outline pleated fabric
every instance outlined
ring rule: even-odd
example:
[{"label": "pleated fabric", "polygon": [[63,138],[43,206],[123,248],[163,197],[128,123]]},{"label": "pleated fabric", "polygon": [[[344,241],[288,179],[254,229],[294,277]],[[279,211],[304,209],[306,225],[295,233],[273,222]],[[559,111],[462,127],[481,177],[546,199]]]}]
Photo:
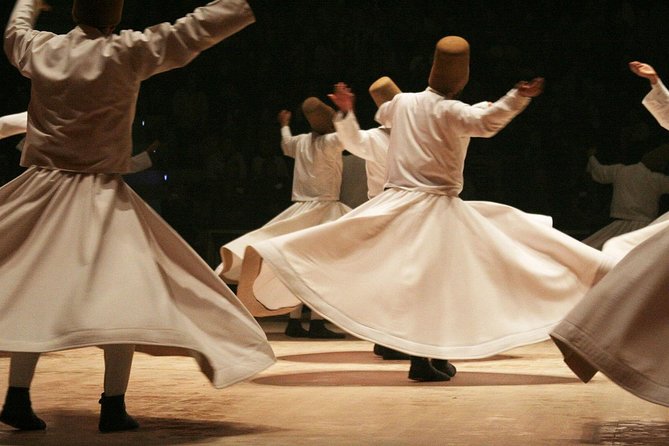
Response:
[{"label": "pleated fabric", "polygon": [[44,352],[108,344],[137,344],[137,350],[156,355],[192,355],[215,387],[223,387],[248,378],[270,366],[275,359],[264,332],[231,291],[196,253],[138,196],[125,184],[119,175],[77,173],[33,167],[0,189],[0,295],[0,352]]},{"label": "pleated fabric", "polygon": [[669,227],[669,212],[659,217],[648,225],[636,230],[609,239],[604,245],[602,249],[609,256],[618,261],[647,239]]},{"label": "pleated fabric", "polygon": [[620,386],[641,398],[669,407],[669,282],[669,264],[666,259],[669,248],[669,228],[665,227],[629,252],[603,280],[597,284],[551,333],[553,339],[562,352],[566,363],[582,381],[587,382],[599,371]]},{"label": "pleated fabric", "polygon": [[640,229],[649,224],[649,221],[621,220],[615,220],[606,226],[600,229],[582,241],[586,244],[594,248],[601,250],[606,242],[612,238],[624,234]]},{"label": "pleated fabric", "polygon": [[[486,357],[515,347],[548,339],[550,331],[612,266],[606,255],[552,228],[549,220],[528,214],[508,206],[484,202],[469,203],[448,195],[392,188],[336,221],[255,244],[248,248],[262,258],[262,270],[272,278],[254,284],[254,296],[268,310],[278,310],[301,302],[353,335],[414,355],[449,359]],[[279,281],[285,289],[277,294],[276,288],[262,285]]]},{"label": "pleated fabric", "polygon": [[260,228],[250,232],[222,246],[220,250],[222,262],[215,270],[226,283],[237,284],[241,274],[245,248],[254,243],[274,237],[335,220],[351,210],[348,206],[338,201],[328,200],[330,201],[306,201],[296,202]]}]

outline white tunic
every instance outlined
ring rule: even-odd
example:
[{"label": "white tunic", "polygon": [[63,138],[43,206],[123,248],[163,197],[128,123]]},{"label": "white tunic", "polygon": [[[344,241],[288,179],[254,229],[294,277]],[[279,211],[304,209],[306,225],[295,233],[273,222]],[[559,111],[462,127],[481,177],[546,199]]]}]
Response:
[{"label": "white tunic", "polygon": [[669,192],[669,177],[665,175],[651,171],[641,162],[631,165],[616,164],[612,165],[601,165],[595,157],[591,155],[588,165],[588,169],[595,181],[600,183],[613,185],[613,193],[610,208],[610,216],[616,220],[587,237],[583,242],[597,249],[601,249],[609,239],[644,227],[658,216],[660,196]]},{"label": "white tunic", "polygon": [[383,192],[386,175],[386,169],[387,151],[390,138],[389,133],[389,129],[382,127],[374,128],[366,130],[361,130],[354,112],[350,112],[345,115],[340,112],[335,117],[334,123],[337,134],[343,145],[347,150],[356,156],[365,160],[368,193],[368,197],[372,198]]},{"label": "white tunic", "polygon": [[32,29],[38,13],[36,0],[18,0],[5,32],[5,49],[12,64],[31,80],[32,88],[25,150],[22,159],[28,171],[0,189],[0,320],[0,351],[41,352],[104,344],[136,344],[138,350],[154,354],[186,354],[196,358],[204,374],[219,388],[248,378],[274,363],[274,356],[263,331],[231,291],[194,251],[146,204],[124,183],[120,174],[130,170],[130,133],[140,81],[154,74],[185,64],[206,48],[252,23],[255,18],[244,0],[215,1],[172,24],[164,23],[141,32],[123,31],[118,35],[104,36],[94,29],[79,26],[64,36]]},{"label": "white tunic", "polygon": [[[513,347],[547,339],[549,332],[610,267],[604,254],[585,245],[529,215],[508,206],[465,203],[456,196],[462,188],[462,172],[469,137],[494,135],[530,102],[514,90],[485,109],[446,99],[429,89],[420,93],[402,93],[380,107],[376,119],[391,130],[388,163],[388,189],[338,220],[256,244],[251,248],[293,295],[280,303],[286,307],[301,301],[343,329],[359,337],[414,355],[442,358],[466,358],[485,357]],[[254,290],[261,304],[272,308],[271,290]]]},{"label": "white tunic", "polygon": [[641,162],[631,165],[616,164],[612,165],[601,165],[593,155],[588,161],[588,169],[594,181],[603,184],[613,184],[613,192],[610,209],[610,217],[617,219],[638,221],[646,224],[658,217],[659,201],[662,195],[669,193],[669,176],[664,175],[650,170]]},{"label": "white tunic", "polygon": [[[20,134],[25,133],[27,129],[28,115],[27,111],[15,114],[7,115],[0,117],[0,139]],[[150,168],[152,165],[152,161],[149,155],[145,150],[136,155],[131,157],[131,165],[130,172],[135,173]],[[17,149],[23,151],[25,144],[25,138],[17,144]]]}]

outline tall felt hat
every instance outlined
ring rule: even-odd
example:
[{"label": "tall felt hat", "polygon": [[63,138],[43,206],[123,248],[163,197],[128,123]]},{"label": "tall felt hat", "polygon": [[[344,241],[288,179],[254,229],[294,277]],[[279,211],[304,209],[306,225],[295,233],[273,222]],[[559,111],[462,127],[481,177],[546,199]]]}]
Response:
[{"label": "tall felt hat", "polygon": [[380,107],[384,103],[393,99],[398,94],[402,92],[397,85],[389,77],[385,76],[374,81],[369,88],[369,92],[377,107]]},{"label": "tall felt hat", "polygon": [[428,83],[430,87],[444,95],[452,95],[461,91],[465,86],[469,79],[470,48],[468,42],[461,37],[455,36],[448,36],[439,40],[436,46],[433,63]]},{"label": "tall felt hat", "polygon": [[302,111],[310,125],[312,130],[320,134],[324,134],[331,133],[335,131],[333,120],[335,113],[334,109],[330,107],[317,98],[315,97],[308,97],[302,104]]},{"label": "tall felt hat", "polygon": [[121,20],[124,0],[74,0],[72,14],[76,23],[83,24],[99,28],[113,27],[119,24]]},{"label": "tall felt hat", "polygon": [[650,170],[654,172],[664,173],[666,168],[669,163],[669,144],[663,144],[658,147],[643,155],[641,162]]}]

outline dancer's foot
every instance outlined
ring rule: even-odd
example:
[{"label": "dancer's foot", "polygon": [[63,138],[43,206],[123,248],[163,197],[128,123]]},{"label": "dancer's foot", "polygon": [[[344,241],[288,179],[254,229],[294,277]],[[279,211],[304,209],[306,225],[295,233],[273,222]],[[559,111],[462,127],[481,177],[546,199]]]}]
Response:
[{"label": "dancer's foot", "polygon": [[456,367],[447,360],[439,359],[431,359],[431,363],[433,367],[441,372],[446,373],[450,378],[456,375],[457,371]]},{"label": "dancer's foot", "polygon": [[46,423],[35,414],[32,409],[28,388],[10,386],[7,391],[5,402],[0,417],[0,421],[17,429],[26,431],[33,430],[46,430]]},{"label": "dancer's foot", "polygon": [[103,392],[99,401],[101,405],[101,411],[99,423],[99,430],[102,432],[113,432],[137,429],[139,425],[126,411],[124,400],[124,395],[107,397]]},{"label": "dancer's foot", "polygon": [[311,320],[308,334],[309,338],[324,339],[341,339],[345,338],[345,334],[332,331],[328,329],[325,325],[325,320],[318,320]]},{"label": "dancer's foot", "polygon": [[411,364],[408,376],[410,380],[425,382],[449,381],[450,379],[449,375],[440,371],[433,367],[428,358],[411,356]]},{"label": "dancer's foot", "polygon": [[304,338],[309,337],[309,332],[303,328],[300,320],[290,318],[287,326],[285,330],[285,335],[289,337],[298,338]]},{"label": "dancer's foot", "polygon": [[376,343],[374,347],[374,352],[377,356],[381,356],[385,360],[409,360],[411,355],[386,347],[382,346]]}]

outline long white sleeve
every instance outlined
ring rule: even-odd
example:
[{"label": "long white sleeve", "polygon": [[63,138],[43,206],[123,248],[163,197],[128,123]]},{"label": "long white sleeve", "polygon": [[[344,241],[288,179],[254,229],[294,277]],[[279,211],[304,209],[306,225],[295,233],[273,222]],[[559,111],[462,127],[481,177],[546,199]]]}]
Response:
[{"label": "long white sleeve", "polygon": [[20,112],[22,113],[13,114],[0,117],[0,139],[19,134],[25,133],[27,126],[27,118],[28,120],[27,112]]},{"label": "long white sleeve", "polygon": [[642,101],[642,103],[655,118],[662,127],[669,130],[669,91],[659,79],[658,82],[652,86],[651,91],[646,95]]}]

